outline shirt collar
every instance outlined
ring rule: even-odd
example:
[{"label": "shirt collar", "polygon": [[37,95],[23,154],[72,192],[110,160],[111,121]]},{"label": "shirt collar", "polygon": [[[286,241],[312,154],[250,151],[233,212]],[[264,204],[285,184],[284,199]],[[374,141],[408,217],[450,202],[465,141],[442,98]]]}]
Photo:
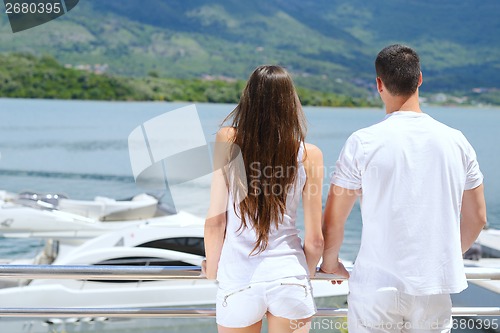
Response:
[{"label": "shirt collar", "polygon": [[385,115],[384,120],[389,118],[393,116],[411,118],[424,117],[428,117],[430,116],[425,113],[421,112],[407,111],[396,111]]}]

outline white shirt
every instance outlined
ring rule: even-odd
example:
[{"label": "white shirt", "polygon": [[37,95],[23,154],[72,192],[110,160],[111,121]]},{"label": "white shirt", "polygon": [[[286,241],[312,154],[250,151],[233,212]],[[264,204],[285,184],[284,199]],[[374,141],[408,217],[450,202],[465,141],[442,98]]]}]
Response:
[{"label": "white shirt", "polygon": [[304,149],[302,144],[298,156],[298,167],[295,185],[289,187],[286,204],[286,210],[282,222],[277,229],[272,225],[267,248],[259,254],[250,254],[257,240],[255,231],[251,225],[246,228],[240,228],[241,224],[240,213],[236,214],[233,203],[233,196],[229,193],[226,234],[218,266],[217,279],[221,288],[230,289],[246,286],[251,283],[276,280],[280,278],[296,276],[305,276],[309,275],[304,252],[299,235],[299,231],[296,227],[297,210],[306,180],[306,173],[302,162]]},{"label": "white shirt", "polygon": [[344,188],[362,190],[361,207],[363,225],[361,245],[349,283],[352,287],[371,288],[395,287],[402,292],[413,295],[424,295],[460,292],[467,287],[461,253],[460,230],[460,211],[463,192],[479,186],[483,180],[474,150],[462,133],[435,120],[426,114],[408,111],[398,111],[387,116],[384,121],[353,133],[347,141],[340,155],[331,183]]}]

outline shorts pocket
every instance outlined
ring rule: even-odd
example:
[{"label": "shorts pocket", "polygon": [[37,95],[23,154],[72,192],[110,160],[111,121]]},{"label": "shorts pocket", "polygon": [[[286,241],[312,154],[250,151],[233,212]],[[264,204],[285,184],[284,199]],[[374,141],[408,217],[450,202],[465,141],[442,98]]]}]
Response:
[{"label": "shorts pocket", "polygon": [[247,286],[247,287],[242,288],[232,291],[228,292],[223,295],[222,304],[223,308],[227,306],[227,302],[229,298],[247,290],[251,289],[251,286]]},{"label": "shorts pocket", "polygon": [[283,286],[290,286],[302,288],[304,291],[304,297],[307,297],[309,292],[309,286],[304,284],[298,283],[285,282],[281,282],[280,285]]},{"label": "shorts pocket", "polygon": [[287,278],[272,284],[272,287],[267,291],[268,309],[271,314],[275,316],[285,318],[291,320],[295,320],[309,318],[316,313],[316,309],[311,286],[308,280],[306,279]]}]

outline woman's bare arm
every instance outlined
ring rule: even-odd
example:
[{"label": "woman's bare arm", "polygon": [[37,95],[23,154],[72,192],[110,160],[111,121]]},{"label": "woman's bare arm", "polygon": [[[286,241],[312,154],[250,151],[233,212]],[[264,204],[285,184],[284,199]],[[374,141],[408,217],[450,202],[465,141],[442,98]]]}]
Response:
[{"label": "woman's bare arm", "polygon": [[307,180],[303,190],[304,225],[305,229],[304,250],[309,271],[311,276],[315,274],[317,265],[322,255],[324,244],[322,230],[322,190],[324,166],[323,165],[323,158],[321,150],[314,145],[306,144],[306,158],[304,162],[305,172],[306,170]]},{"label": "woman's bare arm", "polygon": [[221,128],[216,135],[216,144],[214,150],[214,171],[211,185],[210,204],[205,223],[204,236],[206,259],[205,272],[207,279],[216,279],[218,266],[224,241],[226,226],[226,216],[228,196],[228,190],[225,170],[229,161],[229,152],[228,154],[229,141],[235,131],[231,128]]}]

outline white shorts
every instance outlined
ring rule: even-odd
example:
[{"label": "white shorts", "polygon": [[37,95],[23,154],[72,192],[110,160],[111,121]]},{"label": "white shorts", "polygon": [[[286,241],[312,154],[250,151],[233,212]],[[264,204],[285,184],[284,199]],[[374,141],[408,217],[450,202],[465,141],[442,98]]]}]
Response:
[{"label": "white shorts", "polygon": [[402,332],[406,333],[415,332],[434,332],[447,333],[451,331],[452,324],[451,311],[452,305],[450,295],[446,294],[419,296],[410,295],[400,292],[395,288],[383,288],[371,292],[352,290],[348,297],[348,326],[349,332],[363,333],[374,332]]},{"label": "white shorts", "polygon": [[241,328],[253,325],[263,319],[264,315],[269,312],[274,316],[295,320],[309,318],[315,314],[316,310],[310,282],[307,277],[289,277],[281,279],[270,281],[254,283],[243,287],[231,289],[219,289],[217,293],[216,304],[216,320],[218,325],[230,328]]}]

